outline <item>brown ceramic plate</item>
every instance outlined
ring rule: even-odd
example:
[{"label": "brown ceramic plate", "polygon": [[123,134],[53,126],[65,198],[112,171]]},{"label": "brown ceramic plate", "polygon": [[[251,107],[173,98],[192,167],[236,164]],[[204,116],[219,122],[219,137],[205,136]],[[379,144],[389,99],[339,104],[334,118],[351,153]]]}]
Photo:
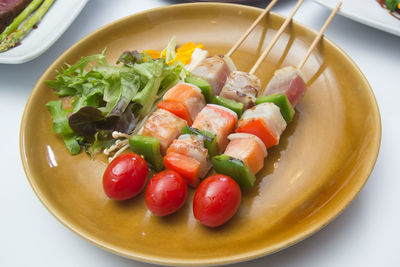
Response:
[{"label": "brown ceramic plate", "polygon": [[[243,192],[243,200],[239,210],[232,220],[217,229],[206,228],[195,221],[191,210],[193,190],[183,208],[176,214],[163,218],[152,216],[146,208],[143,194],[130,201],[118,203],[107,199],[102,189],[102,174],[106,166],[105,158],[99,157],[94,160],[84,153],[77,156],[69,155],[60,137],[53,134],[51,128],[51,119],[45,103],[56,98],[51,89],[44,84],[45,80],[54,79],[55,73],[65,62],[74,63],[82,56],[99,53],[107,46],[107,57],[112,63],[124,50],[162,49],[174,34],[179,42],[201,41],[212,54],[224,54],[247,28],[262,10],[256,8],[230,4],[202,3],[170,6],[147,11],[124,18],[108,25],[91,34],[70,48],[52,64],[37,83],[27,104],[22,121],[20,143],[22,160],[28,179],[39,198],[55,217],[74,232],[98,246],[123,256],[142,261],[174,265],[221,264],[247,260],[274,252],[291,245],[314,233],[328,223],[348,205],[361,189],[372,171],[379,150],[381,133],[380,115],[374,96],[366,79],[351,59],[331,41],[324,39],[304,66],[304,74],[308,84],[308,90],[302,102],[298,105],[295,118],[285,131],[278,146],[270,149],[264,168],[257,176],[256,185],[250,190]],[[316,35],[315,31],[294,22],[283,35],[257,74],[265,85],[277,68],[298,63]],[[239,69],[248,70],[284,20],[280,15],[270,14],[254,31],[233,57]]]}]

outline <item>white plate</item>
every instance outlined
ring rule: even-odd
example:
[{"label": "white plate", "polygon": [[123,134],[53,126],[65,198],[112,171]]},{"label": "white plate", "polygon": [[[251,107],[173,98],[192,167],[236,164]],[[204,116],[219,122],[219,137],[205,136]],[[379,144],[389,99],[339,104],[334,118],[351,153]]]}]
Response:
[{"label": "white plate", "polygon": [[21,41],[21,45],[18,46],[0,54],[0,63],[17,64],[23,63],[31,60],[39,56],[49,48],[66,30],[76,18],[86,4],[88,0],[62,0],[60,1],[55,1],[43,18],[36,29],[32,31]]},{"label": "white plate", "polygon": [[[400,36],[400,20],[395,18],[390,14],[388,10],[382,8],[376,0],[342,0],[343,4],[339,12],[342,15],[351,19],[370,26],[393,34]],[[339,0],[313,0],[316,2],[331,9],[335,8]]]}]

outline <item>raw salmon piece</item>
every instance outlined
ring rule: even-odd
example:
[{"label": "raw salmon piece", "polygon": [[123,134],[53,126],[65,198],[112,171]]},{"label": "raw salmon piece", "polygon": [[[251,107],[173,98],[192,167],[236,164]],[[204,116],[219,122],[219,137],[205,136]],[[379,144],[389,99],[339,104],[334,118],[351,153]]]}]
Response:
[{"label": "raw salmon piece", "polygon": [[256,135],[263,141],[267,148],[271,146],[279,143],[280,136],[285,129],[287,125],[280,111],[279,107],[272,103],[266,103],[258,104],[254,107],[245,111],[242,116],[238,123],[238,127],[236,132],[241,132],[250,133]]},{"label": "raw salmon piece", "polygon": [[177,139],[173,141],[173,142],[169,147],[167,151],[167,155],[170,153],[177,153],[196,159],[200,164],[199,176],[202,178],[205,176],[211,167],[211,165],[208,159],[208,152],[206,148],[204,148],[204,141],[199,137],[195,135],[188,134],[184,134]]},{"label": "raw salmon piece", "polygon": [[154,137],[158,139],[160,143],[160,148],[162,155],[165,155],[167,149],[174,139],[178,138],[181,133],[183,128],[187,125],[186,121],[163,109],[157,109],[147,120],[142,128],[141,133],[143,135]]},{"label": "raw salmon piece", "polygon": [[182,176],[189,186],[196,188],[200,181],[199,177],[200,163],[196,159],[174,152],[172,152],[167,154],[164,158],[164,164],[166,168],[178,172]]},{"label": "raw salmon piece", "polygon": [[242,160],[247,167],[255,174],[263,168],[264,164],[264,159],[267,155],[267,151],[265,146],[263,142],[256,136],[251,134],[243,133],[238,133],[227,136],[230,141],[224,153],[225,154],[238,159]]},{"label": "raw salmon piece", "polygon": [[234,131],[236,125],[237,119],[236,113],[224,107],[218,105],[208,104],[203,109],[198,115],[193,123],[192,127],[202,130],[208,131],[216,135],[218,144],[219,153],[222,153],[225,149],[228,143],[227,136]]},{"label": "raw salmon piece", "polygon": [[166,92],[163,98],[164,101],[174,101],[182,103],[186,108],[190,115],[192,122],[196,117],[197,115],[202,109],[206,104],[204,97],[200,89],[194,85],[182,83],[177,84]]}]

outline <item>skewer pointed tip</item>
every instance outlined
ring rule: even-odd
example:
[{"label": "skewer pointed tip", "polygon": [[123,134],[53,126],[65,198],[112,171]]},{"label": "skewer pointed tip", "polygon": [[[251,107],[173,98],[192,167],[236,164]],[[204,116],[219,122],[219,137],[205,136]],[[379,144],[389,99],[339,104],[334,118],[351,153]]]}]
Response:
[{"label": "skewer pointed tip", "polygon": [[321,39],[325,31],[333,19],[336,14],[339,10],[342,4],[342,1],[339,1],[336,7],[331,13],[327,20],[325,22],[323,26],[317,36],[314,40],[310,47],[305,56],[302,60],[297,67],[297,69],[301,69],[304,65],[307,60],[316,46]]},{"label": "skewer pointed tip", "polygon": [[232,47],[225,55],[225,56],[230,57],[243,42],[253,30],[264,16],[266,16],[272,8],[277,2],[279,0],[272,0],[270,3],[264,10],[257,18],[253,23],[243,35]]},{"label": "skewer pointed tip", "polygon": [[300,7],[304,0],[299,0],[289,16],[286,19],[270,43],[259,58],[252,68],[249,73],[254,74],[257,70],[261,64],[262,62],[266,57],[283,32],[292,20],[297,11]]}]

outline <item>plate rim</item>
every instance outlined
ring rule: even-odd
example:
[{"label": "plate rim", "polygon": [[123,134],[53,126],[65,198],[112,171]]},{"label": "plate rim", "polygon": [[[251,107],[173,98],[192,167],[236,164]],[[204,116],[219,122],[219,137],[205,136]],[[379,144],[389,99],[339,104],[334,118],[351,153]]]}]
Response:
[{"label": "plate rim", "polygon": [[[71,46],[55,59],[41,76],[35,85],[29,97],[25,106],[20,125],[19,142],[20,155],[25,174],[32,189],[42,204],[57,220],[74,233],[93,244],[111,253],[130,259],[148,263],[175,266],[183,266],[220,265],[242,262],[252,260],[278,252],[295,244],[313,235],[323,228],[342,213],[346,209],[359,193],[368,181],[375,166],[380,150],[382,135],[382,124],[379,107],[374,93],[371,86],[364,74],[358,66],[345,51],[334,42],[325,36],[323,37],[323,41],[327,42],[346,58],[351,65],[360,73],[362,78],[368,89],[374,108],[374,114],[377,120],[376,139],[368,164],[364,168],[367,174],[363,182],[354,187],[351,194],[347,194],[345,200],[338,205],[325,217],[326,219],[313,225],[305,231],[293,236],[273,247],[259,249],[246,253],[212,259],[186,259],[158,257],[150,257],[146,254],[135,252],[133,253],[126,250],[119,250],[115,247],[90,236],[79,229],[75,225],[71,225],[66,218],[64,218],[55,211],[53,206],[36,186],[30,174],[31,171],[28,164],[25,152],[24,139],[24,131],[26,124],[27,116],[27,112],[32,104],[31,100],[38,90],[37,88],[43,83],[44,78],[54,67],[61,58],[65,56],[87,39],[108,28],[132,17],[151,12],[158,12],[165,9],[169,9],[184,6],[223,6],[235,6],[259,12],[263,12],[261,8],[229,3],[215,3],[197,2],[195,3],[184,3],[164,6],[148,9],[120,18],[100,27],[82,38]],[[300,22],[293,20],[297,25],[306,29],[317,35],[317,31]],[[286,17],[277,13],[272,12],[270,13],[282,19]]]}]

